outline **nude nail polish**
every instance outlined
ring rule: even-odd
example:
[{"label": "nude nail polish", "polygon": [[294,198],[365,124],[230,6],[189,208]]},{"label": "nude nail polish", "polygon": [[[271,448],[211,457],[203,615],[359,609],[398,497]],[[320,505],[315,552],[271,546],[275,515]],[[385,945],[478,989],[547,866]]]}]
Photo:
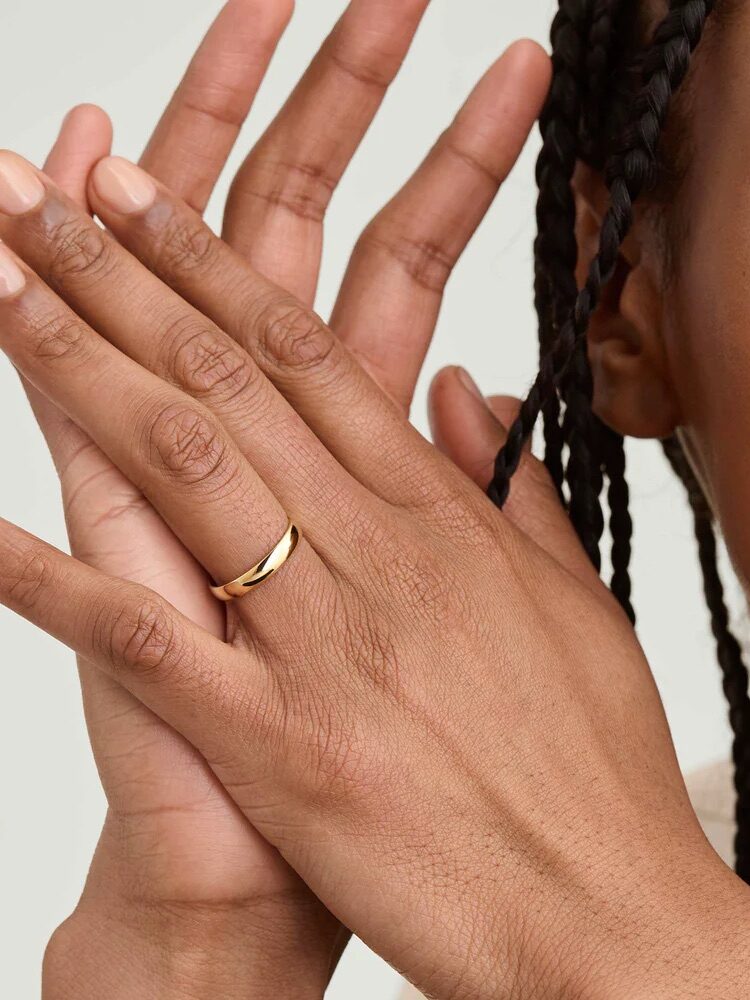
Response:
[{"label": "nude nail polish", "polygon": [[25,285],[25,275],[14,259],[10,252],[4,245],[0,244],[0,299],[9,297],[20,291]]},{"label": "nude nail polish", "polygon": [[96,193],[115,212],[126,215],[144,211],[152,205],[156,197],[157,189],[153,180],[140,168],[126,160],[116,157],[110,157],[100,162],[96,167],[93,174],[93,182]]},{"label": "nude nail polish", "polygon": [[33,167],[21,157],[9,151],[0,151],[0,212],[12,216],[21,215],[31,210],[41,203],[45,195],[45,188]]}]

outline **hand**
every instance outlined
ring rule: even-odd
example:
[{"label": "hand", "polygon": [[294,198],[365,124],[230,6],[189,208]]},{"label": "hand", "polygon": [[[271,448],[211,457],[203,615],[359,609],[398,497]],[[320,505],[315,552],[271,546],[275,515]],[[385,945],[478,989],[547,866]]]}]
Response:
[{"label": "hand", "polygon": [[[18,368],[81,427],[140,490],[214,581],[232,580],[272,548],[292,516],[307,537],[277,576],[232,607],[227,643],[190,621],[152,591],[87,567],[6,523],[0,531],[0,598],[106,672],[198,749],[241,811],[339,919],[432,996],[448,998],[744,996],[748,961],[747,889],[718,861],[701,834],[680,779],[658,695],[629,623],[589,566],[540,466],[527,456],[515,495],[548,530],[534,539],[519,526],[520,508],[501,516],[476,486],[410,427],[401,408],[368,377],[339,338],[287,293],[268,282],[204,227],[198,216],[130,164],[105,159],[94,172],[89,198],[119,246],[22,161],[6,153],[0,160],[26,193],[0,188],[3,237],[21,257],[3,251],[2,344]],[[219,379],[200,362],[220,358]],[[55,284],[66,305],[35,274]]]},{"label": "hand", "polygon": [[[84,967],[81,944],[96,967],[96,938],[114,921],[119,936],[146,938],[159,963],[165,937],[183,952],[194,951],[194,940],[226,942],[206,950],[244,996],[249,978],[273,995],[301,995],[301,981],[319,994],[345,940],[338,925],[242,817],[193,748],[116,683],[82,661],[81,674],[91,737],[111,809],[81,906],[52,944],[47,968],[64,963],[73,971],[79,996]],[[453,264],[484,214],[533,121],[547,84],[547,61],[534,46],[517,47],[487,74],[455,125],[415,177],[366,232],[355,253],[334,318],[336,327],[406,409],[436,320],[443,287]],[[273,125],[249,156],[234,184],[225,219],[224,237],[265,273],[312,303],[320,260],[325,206],[397,70],[427,3],[376,4],[366,0],[354,3]],[[194,621],[223,638],[226,626],[223,612],[207,593],[204,573],[151,506],[82,430],[39,392],[28,390],[60,471],[73,553],[90,565],[152,587]],[[243,1],[228,4],[211,30],[156,131],[141,162],[202,212],[287,20],[288,4]],[[86,106],[71,113],[45,169],[82,207],[87,205],[85,179],[91,166],[110,150],[111,126],[100,110]],[[107,969],[122,985],[122,974],[108,962]]]}]

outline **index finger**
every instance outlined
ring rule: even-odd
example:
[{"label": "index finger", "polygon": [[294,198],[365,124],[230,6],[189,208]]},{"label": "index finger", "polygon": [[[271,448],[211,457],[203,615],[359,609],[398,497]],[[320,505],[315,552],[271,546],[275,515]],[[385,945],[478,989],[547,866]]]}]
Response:
[{"label": "index finger", "polygon": [[215,185],[248,114],[275,50],[292,14],[294,0],[228,0],[202,42],[150,140],[141,160],[145,169],[200,212],[204,211]]}]

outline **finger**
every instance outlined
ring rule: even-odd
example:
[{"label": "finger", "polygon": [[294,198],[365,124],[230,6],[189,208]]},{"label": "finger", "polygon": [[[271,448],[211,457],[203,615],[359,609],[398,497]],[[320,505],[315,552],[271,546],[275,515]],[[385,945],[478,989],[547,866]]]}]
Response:
[{"label": "finger", "polygon": [[183,617],[163,599],[145,587],[115,579],[89,567],[0,518],[0,602],[55,637],[122,684],[153,711],[207,753],[212,751],[202,722],[207,716],[221,718],[225,728],[240,704],[261,703],[268,682],[262,667],[246,649],[240,658],[236,651]]},{"label": "finger", "polygon": [[332,328],[343,338],[377,380],[406,410],[411,403],[414,387],[438,318],[445,286],[455,266],[515,162],[540,111],[549,83],[549,58],[534,42],[522,41],[513,45],[487,73],[453,122],[410,181],[365,230],[354,251],[331,321]]},{"label": "finger", "polygon": [[145,168],[199,211],[203,211],[251,107],[279,40],[287,25],[293,9],[293,0],[228,0],[203,41],[148,144],[141,161]]},{"label": "finger", "polygon": [[[331,558],[353,538],[341,525],[352,521],[367,499],[365,492],[338,464],[235,340],[163,283],[50,184],[49,180],[16,155],[0,152],[0,207],[13,208],[3,201],[2,178],[9,171],[14,184],[22,177],[37,190],[41,200],[32,210],[0,217],[0,232],[28,264],[54,287],[76,314],[136,362],[210,408],[264,483],[289,513],[304,512],[303,528],[312,544]],[[131,195],[145,184],[153,196],[158,192],[153,181],[136,166],[118,160],[101,162],[116,170],[109,180],[127,188]],[[196,213],[179,201],[180,208],[199,228],[195,240],[209,231]],[[212,235],[211,239],[247,271],[249,266]],[[178,244],[169,249],[191,266],[177,235]],[[162,188],[167,206],[177,204],[173,195]],[[186,250],[200,252],[197,241]],[[266,293],[272,286],[260,278]],[[160,239],[165,228],[157,221]]]},{"label": "finger", "polygon": [[[497,396],[486,401],[467,372],[460,368],[446,368],[438,374],[432,384],[430,395],[430,421],[435,445],[484,491],[492,478],[495,459],[506,438],[507,428],[514,420],[521,402],[511,397]],[[581,546],[542,463],[533,458],[529,447],[514,480],[514,487],[503,514],[561,564],[583,581],[599,583],[599,579]]]},{"label": "finger", "polygon": [[353,0],[277,118],[246,160],[231,189],[223,237],[252,263],[254,268],[307,304],[313,303],[322,249],[322,221],[333,193],[373,119],[410,46],[429,0]]},{"label": "finger", "polygon": [[59,135],[45,164],[45,171],[69,197],[83,207],[87,206],[86,197],[88,175],[93,164],[110,153],[112,142],[112,127],[110,119],[102,109],[94,105],[85,104],[73,108],[65,118]]},{"label": "finger", "polygon": [[[127,247],[169,286],[243,346],[250,357],[343,468],[375,495],[404,506],[429,504],[424,478],[434,466],[432,449],[405,420],[403,414],[373,382],[341,342],[316,315],[254,271],[248,263],[211,232],[199,216],[132,165],[118,159],[101,161],[93,172],[90,195],[96,211],[123,246]],[[324,465],[310,471],[314,483],[336,482],[335,473]],[[151,184],[148,200],[131,198],[133,185]],[[350,482],[333,507],[338,511],[342,495],[354,499],[357,495]],[[306,453],[293,452],[296,460],[307,463]],[[295,426],[285,421],[286,434]]]},{"label": "finger", "polygon": [[[82,209],[88,210],[87,187],[88,176],[95,163],[110,153],[112,140],[112,126],[107,114],[95,105],[81,105],[72,109],[64,119],[60,133],[46,161],[45,169],[52,180]],[[106,458],[92,449],[90,439],[63,413],[22,377],[25,390],[50,450],[52,458],[60,475],[64,492],[70,483],[69,472],[77,455],[86,454],[93,461],[98,460],[106,464]],[[113,492],[122,494],[133,488],[123,480]],[[116,470],[110,469],[117,476]]]},{"label": "finger", "polygon": [[[247,571],[276,545],[287,527],[287,515],[212,413],[131,360],[88,327],[31,272],[21,266],[6,247],[0,245],[0,343],[12,361],[31,383],[69,416],[144,495],[217,583],[224,583]],[[292,585],[267,584],[253,602],[253,610],[274,596],[277,606],[297,605],[301,591],[323,586],[328,577],[310,545],[302,543],[294,557],[294,573],[288,575],[286,565],[277,574]]]}]

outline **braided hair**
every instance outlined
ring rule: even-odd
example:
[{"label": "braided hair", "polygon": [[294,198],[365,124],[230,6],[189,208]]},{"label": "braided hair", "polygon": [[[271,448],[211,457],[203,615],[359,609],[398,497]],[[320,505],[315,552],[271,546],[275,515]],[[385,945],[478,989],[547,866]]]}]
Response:
[{"label": "braided hair", "polygon": [[[654,189],[659,179],[659,148],[670,104],[683,83],[716,0],[670,0],[668,12],[644,45],[631,0],[561,0],[551,31],[553,75],[550,93],[540,120],[542,147],[537,166],[539,196],[537,207],[538,235],[535,244],[535,303],[539,319],[540,369],[498,456],[488,495],[503,508],[527,443],[539,418],[543,418],[546,466],[592,564],[601,570],[600,544],[606,527],[602,501],[606,483],[607,526],[611,540],[611,589],[634,624],[629,570],[632,532],[623,437],[605,426],[593,413],[593,379],[587,351],[587,330],[606,286],[620,267],[622,245],[633,224],[637,197]],[[663,444],[667,458],[684,485],[692,509],[701,567],[734,738],[737,834],[735,843],[738,875],[750,883],[750,703],[748,675],[739,644],[732,634],[717,563],[717,545],[711,509],[676,436]],[[580,160],[604,172],[610,202],[602,223],[598,249],[581,289],[575,280],[578,261],[572,177]]]}]

